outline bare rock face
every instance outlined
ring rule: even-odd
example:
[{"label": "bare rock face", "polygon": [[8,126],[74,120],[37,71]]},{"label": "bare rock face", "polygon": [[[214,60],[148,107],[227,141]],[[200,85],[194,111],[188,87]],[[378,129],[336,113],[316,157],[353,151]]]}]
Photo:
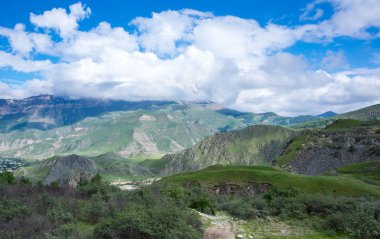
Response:
[{"label": "bare rock face", "polygon": [[75,155],[68,155],[70,156],[57,157],[55,162],[48,173],[43,180],[43,184],[50,184],[53,182],[57,182],[62,185],[64,184],[72,187],[76,187],[79,182],[83,180],[90,180],[95,174],[99,172],[99,169],[94,161],[88,158]]},{"label": "bare rock face", "polygon": [[[249,196],[255,196],[263,194],[269,191],[272,187],[272,185],[268,183],[249,183],[245,185],[240,185],[229,183],[223,182],[221,182],[217,184],[212,186],[206,187],[206,190],[211,193],[218,195],[228,195]],[[197,187],[201,187],[200,183],[195,181],[191,181],[186,184],[186,187],[192,188]]]},{"label": "bare rock face", "polygon": [[297,151],[295,158],[285,167],[290,171],[302,174],[313,175],[317,175],[325,173],[332,173],[338,168],[349,165],[366,161],[380,160],[380,132],[372,129],[363,127],[352,130],[345,130],[330,132],[326,131],[322,132],[318,132],[310,135],[309,140],[303,144],[301,148]]}]

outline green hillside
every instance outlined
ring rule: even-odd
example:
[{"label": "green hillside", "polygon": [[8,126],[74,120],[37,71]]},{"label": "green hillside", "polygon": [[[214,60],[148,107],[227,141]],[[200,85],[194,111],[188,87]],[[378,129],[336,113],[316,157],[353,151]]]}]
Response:
[{"label": "green hillside", "polygon": [[167,155],[157,162],[153,163],[153,166],[162,167],[157,170],[162,174],[167,175],[183,171],[192,171],[201,169],[209,166],[218,164],[233,165],[270,165],[280,154],[290,140],[295,137],[296,133],[292,130],[278,126],[260,125],[255,125],[239,130],[216,134],[208,137],[194,146],[179,153],[175,154]]},{"label": "green hillside", "polygon": [[380,197],[380,188],[363,182],[350,176],[311,176],[292,174],[273,167],[251,166],[213,166],[200,171],[184,173],[167,177],[163,179],[163,182],[173,182],[185,185],[189,183],[197,182],[204,187],[212,187],[216,185],[225,183],[238,185],[242,187],[248,186],[252,184],[269,184],[277,188],[293,188],[308,193],[319,193],[335,195],[358,196],[372,195],[375,196]]}]

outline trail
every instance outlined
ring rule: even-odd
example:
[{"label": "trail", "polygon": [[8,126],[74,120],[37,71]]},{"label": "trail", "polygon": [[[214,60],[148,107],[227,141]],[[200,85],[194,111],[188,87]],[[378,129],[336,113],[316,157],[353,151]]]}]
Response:
[{"label": "trail", "polygon": [[233,239],[235,238],[235,234],[234,232],[235,226],[230,217],[223,215],[212,216],[205,214],[200,213],[200,214],[209,224],[209,225],[205,231],[204,236],[205,239]]}]

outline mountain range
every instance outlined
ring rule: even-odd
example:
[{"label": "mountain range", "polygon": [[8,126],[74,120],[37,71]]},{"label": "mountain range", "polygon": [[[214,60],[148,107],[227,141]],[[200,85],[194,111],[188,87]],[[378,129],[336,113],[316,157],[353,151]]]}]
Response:
[{"label": "mountain range", "polygon": [[29,159],[42,159],[58,155],[81,154],[79,155],[94,156],[112,152],[128,158],[159,158],[165,154],[178,152],[194,145],[206,137],[215,133],[241,129],[250,125],[263,124],[289,126],[315,121],[333,114],[314,116],[283,117],[273,113],[249,113],[236,111],[211,102],[146,101],[135,102],[94,99],[71,99],[47,95],[40,95],[20,100],[0,99],[0,156],[7,157]]}]

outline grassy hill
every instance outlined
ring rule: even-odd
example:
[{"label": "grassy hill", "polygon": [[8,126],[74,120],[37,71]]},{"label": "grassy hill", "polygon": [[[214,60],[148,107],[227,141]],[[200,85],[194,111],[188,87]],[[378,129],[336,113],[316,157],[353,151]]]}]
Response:
[{"label": "grassy hill", "polygon": [[275,167],[251,166],[219,166],[214,166],[195,172],[190,172],[174,175],[163,179],[163,182],[174,182],[184,185],[196,182],[205,187],[213,187],[217,185],[225,183],[239,185],[240,187],[244,187],[254,184],[269,184],[277,188],[294,188],[303,192],[310,193],[318,193],[335,195],[358,196],[366,196],[370,195],[380,197],[380,188],[366,183],[348,175],[338,176],[308,176],[289,173]]},{"label": "grassy hill", "polygon": [[338,173],[346,175],[350,175],[354,177],[367,183],[375,185],[380,187],[380,161],[367,161],[369,162],[364,162],[343,167],[338,169]]}]

